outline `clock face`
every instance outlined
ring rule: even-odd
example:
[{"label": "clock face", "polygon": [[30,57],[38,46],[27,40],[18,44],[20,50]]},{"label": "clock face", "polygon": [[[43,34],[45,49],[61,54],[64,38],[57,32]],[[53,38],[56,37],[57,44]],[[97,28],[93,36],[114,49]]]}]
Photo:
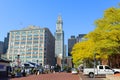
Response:
[{"label": "clock face", "polygon": [[61,38],[61,34],[57,34],[57,39],[60,40]]},{"label": "clock face", "polygon": [[61,30],[61,25],[57,25],[57,30]]}]

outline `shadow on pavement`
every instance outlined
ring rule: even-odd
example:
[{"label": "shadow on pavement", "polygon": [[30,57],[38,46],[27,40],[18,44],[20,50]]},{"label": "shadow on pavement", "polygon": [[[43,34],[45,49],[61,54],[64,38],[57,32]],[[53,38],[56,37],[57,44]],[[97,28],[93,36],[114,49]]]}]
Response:
[{"label": "shadow on pavement", "polygon": [[0,76],[0,80],[10,80],[12,78],[8,77],[4,77]]},{"label": "shadow on pavement", "polygon": [[0,80],[10,80],[10,78],[0,78]]}]

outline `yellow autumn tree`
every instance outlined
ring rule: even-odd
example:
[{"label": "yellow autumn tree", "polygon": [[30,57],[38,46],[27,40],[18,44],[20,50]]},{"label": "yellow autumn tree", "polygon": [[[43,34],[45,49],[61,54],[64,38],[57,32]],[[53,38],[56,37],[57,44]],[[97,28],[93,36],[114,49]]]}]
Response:
[{"label": "yellow autumn tree", "polygon": [[85,40],[87,41],[83,41],[76,44],[74,46],[71,53],[72,54],[73,62],[77,67],[79,64],[81,64],[82,61],[86,59],[93,59],[93,53],[94,45],[93,47],[94,43],[90,40]]},{"label": "yellow autumn tree", "polygon": [[90,59],[94,59],[92,58],[94,54],[94,53],[98,53],[99,54],[99,58],[102,59],[107,59],[108,57],[109,56],[115,54],[120,54],[120,8],[116,8],[112,7],[113,8],[110,8],[104,11],[104,16],[102,18],[95,21],[95,26],[96,26],[95,30],[87,34],[85,37],[87,40],[76,44],[73,48],[72,52],[71,52],[73,60],[73,61],[75,64],[79,64],[79,62],[87,58]]},{"label": "yellow autumn tree", "polygon": [[[117,53],[120,53],[120,8],[111,8],[107,9],[104,13],[104,17],[95,21],[96,27],[96,29],[92,32],[93,34],[97,34],[95,38],[95,36],[88,36],[88,38],[92,38],[96,44],[96,49],[99,49],[101,54],[103,53],[104,54],[109,55]],[[91,35],[91,33],[89,34],[87,35]]]}]

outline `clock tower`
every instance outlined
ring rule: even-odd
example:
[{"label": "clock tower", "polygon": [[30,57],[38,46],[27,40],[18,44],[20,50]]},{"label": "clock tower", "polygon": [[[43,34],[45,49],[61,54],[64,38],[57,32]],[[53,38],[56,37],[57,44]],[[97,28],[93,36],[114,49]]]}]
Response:
[{"label": "clock tower", "polygon": [[61,16],[59,15],[57,19],[56,26],[55,39],[55,55],[57,62],[57,64],[61,66],[62,69],[64,55],[64,36],[63,25],[63,21]]}]

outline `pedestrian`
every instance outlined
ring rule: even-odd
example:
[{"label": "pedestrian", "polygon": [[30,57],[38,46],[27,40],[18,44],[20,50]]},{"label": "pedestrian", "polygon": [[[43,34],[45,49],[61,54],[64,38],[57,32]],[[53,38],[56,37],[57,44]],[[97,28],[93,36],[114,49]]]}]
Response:
[{"label": "pedestrian", "polygon": [[55,70],[53,70],[54,75],[55,74]]},{"label": "pedestrian", "polygon": [[42,68],[39,69],[40,74],[42,74]]},{"label": "pedestrian", "polygon": [[37,70],[37,75],[39,75],[39,70]]}]

